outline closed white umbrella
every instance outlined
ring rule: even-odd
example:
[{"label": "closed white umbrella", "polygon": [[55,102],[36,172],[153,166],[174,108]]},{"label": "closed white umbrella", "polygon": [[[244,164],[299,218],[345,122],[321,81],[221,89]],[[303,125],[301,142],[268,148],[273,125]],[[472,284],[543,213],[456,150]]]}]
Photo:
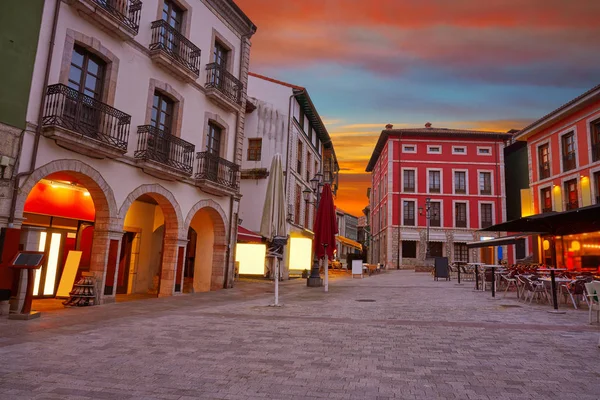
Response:
[{"label": "closed white umbrella", "polygon": [[267,257],[273,261],[275,284],[275,306],[278,306],[278,295],[279,267],[280,261],[283,257],[283,248],[287,242],[287,229],[284,179],[281,155],[276,153],[271,164],[268,181],[267,191],[264,204],[260,230],[260,235],[266,238],[269,246]]}]

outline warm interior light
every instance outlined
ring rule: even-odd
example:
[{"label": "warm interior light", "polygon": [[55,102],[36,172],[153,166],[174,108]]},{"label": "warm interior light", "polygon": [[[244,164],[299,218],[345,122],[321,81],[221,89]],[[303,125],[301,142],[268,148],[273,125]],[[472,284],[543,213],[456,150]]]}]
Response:
[{"label": "warm interior light", "polygon": [[[41,275],[41,271],[43,267],[35,270],[33,295],[38,295],[40,283]],[[44,252],[46,243],[47,236],[46,232],[41,232],[38,247],[38,251],[43,252]]]},{"label": "warm interior light", "polygon": [[90,193],[86,191],[87,192],[83,192],[83,195],[87,197],[90,196]]},{"label": "warm interior light", "polygon": [[548,240],[544,240],[543,243],[543,249],[545,250],[549,250],[550,246],[550,242]]},{"label": "warm interior light", "polygon": [[256,275],[263,275],[265,272],[265,266],[266,244],[248,244],[240,243],[236,245],[236,259],[239,263],[239,274]]},{"label": "warm interior light", "polygon": [[571,249],[574,251],[579,251],[581,248],[580,242],[576,240],[572,242],[571,243]]},{"label": "warm interior light", "polygon": [[44,295],[50,295],[54,294],[56,278],[58,263],[58,259],[60,247],[62,236],[60,233],[54,233],[51,235],[50,250],[48,256],[47,265],[47,269],[44,288]]},{"label": "warm interior light", "polygon": [[312,240],[307,238],[292,237],[290,240],[289,270],[311,270],[311,264]]}]

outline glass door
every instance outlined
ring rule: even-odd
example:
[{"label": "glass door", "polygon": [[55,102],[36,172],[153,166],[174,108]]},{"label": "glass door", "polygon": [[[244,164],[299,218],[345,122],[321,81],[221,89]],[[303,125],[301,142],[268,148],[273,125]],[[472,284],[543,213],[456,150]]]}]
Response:
[{"label": "glass door", "polygon": [[43,251],[45,254],[45,260],[41,268],[35,271],[34,282],[34,288],[33,293],[34,297],[55,297],[56,291],[62,270],[60,263],[65,234],[66,233],[53,230],[49,230],[41,233],[38,247],[38,251]]}]

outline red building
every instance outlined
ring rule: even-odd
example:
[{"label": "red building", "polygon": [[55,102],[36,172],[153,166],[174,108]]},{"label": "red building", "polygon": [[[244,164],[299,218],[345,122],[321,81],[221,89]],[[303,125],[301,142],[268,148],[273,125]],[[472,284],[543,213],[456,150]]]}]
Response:
[{"label": "red building", "polygon": [[[513,135],[505,133],[461,130],[432,127],[428,122],[423,129],[395,129],[389,124],[381,133],[366,170],[372,173],[372,188],[370,202],[372,243],[371,262],[385,263],[389,268],[423,265],[426,255],[428,242],[430,256],[448,256],[450,261],[474,261],[493,262],[498,255],[493,248],[474,250],[468,255],[466,242],[480,240],[482,236],[495,237],[495,234],[481,234],[476,230],[504,221],[506,217],[504,179],[504,144]],[[427,229],[427,205],[429,205],[429,229]]]},{"label": "red building", "polygon": [[[558,212],[576,209],[600,203],[600,84],[592,89],[555,110],[528,126],[515,135],[515,140],[526,141],[529,155],[529,189],[521,191],[522,211],[523,216],[553,211]],[[557,264],[562,267],[575,268],[598,267],[600,263],[600,232],[557,237]],[[538,260],[549,260],[550,252],[548,244],[544,244],[541,238],[534,242],[534,254]]]}]

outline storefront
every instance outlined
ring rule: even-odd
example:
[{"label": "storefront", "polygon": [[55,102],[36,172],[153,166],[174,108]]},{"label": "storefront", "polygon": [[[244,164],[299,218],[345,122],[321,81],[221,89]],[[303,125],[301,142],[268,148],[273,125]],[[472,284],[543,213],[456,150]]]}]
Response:
[{"label": "storefront", "polygon": [[[569,270],[596,272],[600,272],[600,231],[594,232],[568,235],[555,237],[557,264],[559,268],[565,268]],[[550,240],[543,238],[542,249],[545,259],[551,253],[550,244]]]}]

